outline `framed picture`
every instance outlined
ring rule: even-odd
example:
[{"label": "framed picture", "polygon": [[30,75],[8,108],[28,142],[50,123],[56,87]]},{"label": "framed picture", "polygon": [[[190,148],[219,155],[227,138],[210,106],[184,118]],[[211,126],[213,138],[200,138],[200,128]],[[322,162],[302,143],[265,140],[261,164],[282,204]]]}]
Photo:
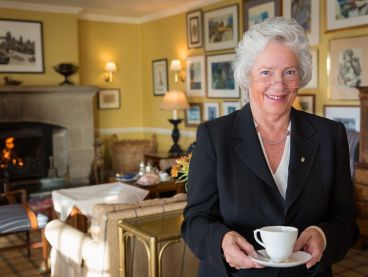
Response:
[{"label": "framed picture", "polygon": [[120,109],[120,91],[121,90],[113,88],[115,89],[101,89],[98,94],[98,109]]},{"label": "framed picture", "polygon": [[320,0],[308,0],[304,1],[296,0],[283,0],[283,16],[296,19],[296,20],[304,29],[306,33],[311,44],[315,45],[319,44],[319,14]]},{"label": "framed picture", "polygon": [[185,111],[185,125],[188,127],[195,127],[202,122],[202,103],[189,103],[190,107],[190,108]]},{"label": "framed picture", "polygon": [[205,102],[204,105],[204,121],[209,121],[214,119],[218,117],[219,117],[219,103],[215,102]]},{"label": "framed picture", "polygon": [[186,81],[186,90],[188,97],[194,97],[198,96],[203,97],[205,96],[205,61],[204,56],[195,56],[187,58],[186,75],[187,76]]},{"label": "framed picture", "polygon": [[202,11],[200,10],[196,10],[198,11],[193,11],[186,14],[186,20],[187,40],[187,44],[189,49],[194,48],[199,48],[203,46],[203,38],[202,15]]},{"label": "framed picture", "polygon": [[303,88],[307,89],[313,89],[318,88],[318,50],[316,49],[312,49],[311,53],[312,57],[312,74],[310,82]]},{"label": "framed picture", "polygon": [[233,77],[234,70],[233,67],[233,62],[236,54],[225,54],[223,55],[215,55],[207,56],[207,89],[209,98],[239,98],[240,96],[239,88]]},{"label": "framed picture", "polygon": [[315,114],[315,95],[313,94],[298,94],[295,100],[299,102],[301,110],[313,114]]},{"label": "framed picture", "polygon": [[329,58],[329,64],[328,68],[330,69],[329,74],[329,86],[328,95],[330,99],[337,100],[358,100],[359,91],[354,87],[359,86],[366,86],[368,83],[368,36],[364,36],[360,37],[354,37],[332,40],[330,41]]},{"label": "framed picture", "polygon": [[43,34],[43,27],[42,22],[38,21],[10,20],[11,19],[0,19],[0,37],[2,38],[0,41],[0,73],[43,73],[44,71]]},{"label": "framed picture", "polygon": [[329,0],[331,1],[327,1],[327,10],[326,8],[327,16],[327,30],[333,30],[351,27],[357,26],[364,25],[368,24],[368,6],[367,1],[336,1]]},{"label": "framed picture", "polygon": [[281,0],[248,0],[243,2],[243,32],[247,31],[250,27],[257,23],[259,23],[263,21],[267,18],[273,17],[281,15]]},{"label": "framed picture", "polygon": [[157,60],[153,60],[152,63],[153,84],[153,92],[155,96],[163,96],[169,90],[168,81],[168,68],[167,63],[168,65],[167,59],[159,59]]},{"label": "framed picture", "polygon": [[325,117],[336,121],[341,122],[345,125],[346,130],[353,130],[359,132],[360,130],[360,106],[344,105],[346,106],[328,105],[324,105],[324,115]]},{"label": "framed picture", "polygon": [[240,109],[241,106],[239,101],[232,102],[228,101],[224,101],[222,107],[223,115],[227,115],[235,111]]},{"label": "framed picture", "polygon": [[238,42],[238,5],[234,5],[219,9],[204,12],[204,34],[205,50],[207,51],[225,49],[235,48]]}]

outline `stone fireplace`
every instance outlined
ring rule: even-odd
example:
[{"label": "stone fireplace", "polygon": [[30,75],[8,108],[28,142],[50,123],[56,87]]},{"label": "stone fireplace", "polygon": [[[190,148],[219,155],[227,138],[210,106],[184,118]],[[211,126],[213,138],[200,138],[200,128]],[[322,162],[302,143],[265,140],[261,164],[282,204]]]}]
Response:
[{"label": "stone fireplace", "polygon": [[[52,148],[51,152],[54,160],[54,164],[59,177],[65,177],[72,184],[88,183],[91,165],[93,160],[94,152],[93,144],[94,140],[93,111],[93,95],[98,92],[98,88],[93,86],[16,86],[12,87],[0,87],[0,127],[5,125],[32,124],[46,124],[53,127],[50,132]],[[2,130],[2,137],[6,136]]]}]

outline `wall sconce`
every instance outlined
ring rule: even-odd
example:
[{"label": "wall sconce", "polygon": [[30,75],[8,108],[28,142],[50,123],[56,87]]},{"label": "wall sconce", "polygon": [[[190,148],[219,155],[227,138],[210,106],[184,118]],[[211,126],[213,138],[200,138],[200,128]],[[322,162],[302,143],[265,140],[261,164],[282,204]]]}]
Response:
[{"label": "wall sconce", "polygon": [[109,61],[111,62],[107,62],[105,66],[105,70],[107,73],[105,76],[105,82],[112,82],[112,74],[114,71],[115,73],[117,69],[116,64],[117,63],[113,62]]},{"label": "wall sconce", "polygon": [[180,80],[179,79],[183,82],[185,81],[185,74],[182,70],[182,65],[180,60],[172,60],[170,66],[170,71],[173,71],[175,75],[174,76],[175,79],[174,79],[176,83]]}]

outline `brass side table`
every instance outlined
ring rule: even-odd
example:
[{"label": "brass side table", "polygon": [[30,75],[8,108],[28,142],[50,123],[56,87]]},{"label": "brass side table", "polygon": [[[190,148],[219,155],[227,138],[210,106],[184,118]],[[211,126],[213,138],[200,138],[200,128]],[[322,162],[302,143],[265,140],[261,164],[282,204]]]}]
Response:
[{"label": "brass side table", "polygon": [[[157,277],[162,275],[162,266],[161,261],[163,253],[170,244],[176,243],[181,241],[181,236],[180,227],[183,220],[182,210],[178,211],[168,212],[124,220],[120,220],[118,224],[119,246],[120,259],[119,260],[119,267],[120,277],[127,277],[127,246],[129,237],[135,238],[143,243],[147,252],[148,260],[149,277]],[[159,243],[163,243],[159,250]]]}]

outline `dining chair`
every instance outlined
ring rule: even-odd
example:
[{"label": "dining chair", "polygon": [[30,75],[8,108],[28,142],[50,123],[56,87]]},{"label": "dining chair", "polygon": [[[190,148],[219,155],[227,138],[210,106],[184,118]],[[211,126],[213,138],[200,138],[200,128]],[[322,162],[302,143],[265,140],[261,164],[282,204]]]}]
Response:
[{"label": "dining chair", "polygon": [[[29,257],[31,254],[31,249],[42,247],[42,254],[45,265],[45,269],[48,269],[48,243],[44,234],[44,227],[47,225],[48,217],[41,214],[37,214],[28,206],[26,190],[22,189],[0,193],[0,198],[7,200],[1,202],[0,209],[0,236],[17,235],[23,243],[21,244],[12,245],[0,248],[0,252],[22,248],[27,248],[27,253]],[[41,241],[32,242],[31,235],[35,231],[41,231]],[[25,237],[20,234],[25,233]]]}]

